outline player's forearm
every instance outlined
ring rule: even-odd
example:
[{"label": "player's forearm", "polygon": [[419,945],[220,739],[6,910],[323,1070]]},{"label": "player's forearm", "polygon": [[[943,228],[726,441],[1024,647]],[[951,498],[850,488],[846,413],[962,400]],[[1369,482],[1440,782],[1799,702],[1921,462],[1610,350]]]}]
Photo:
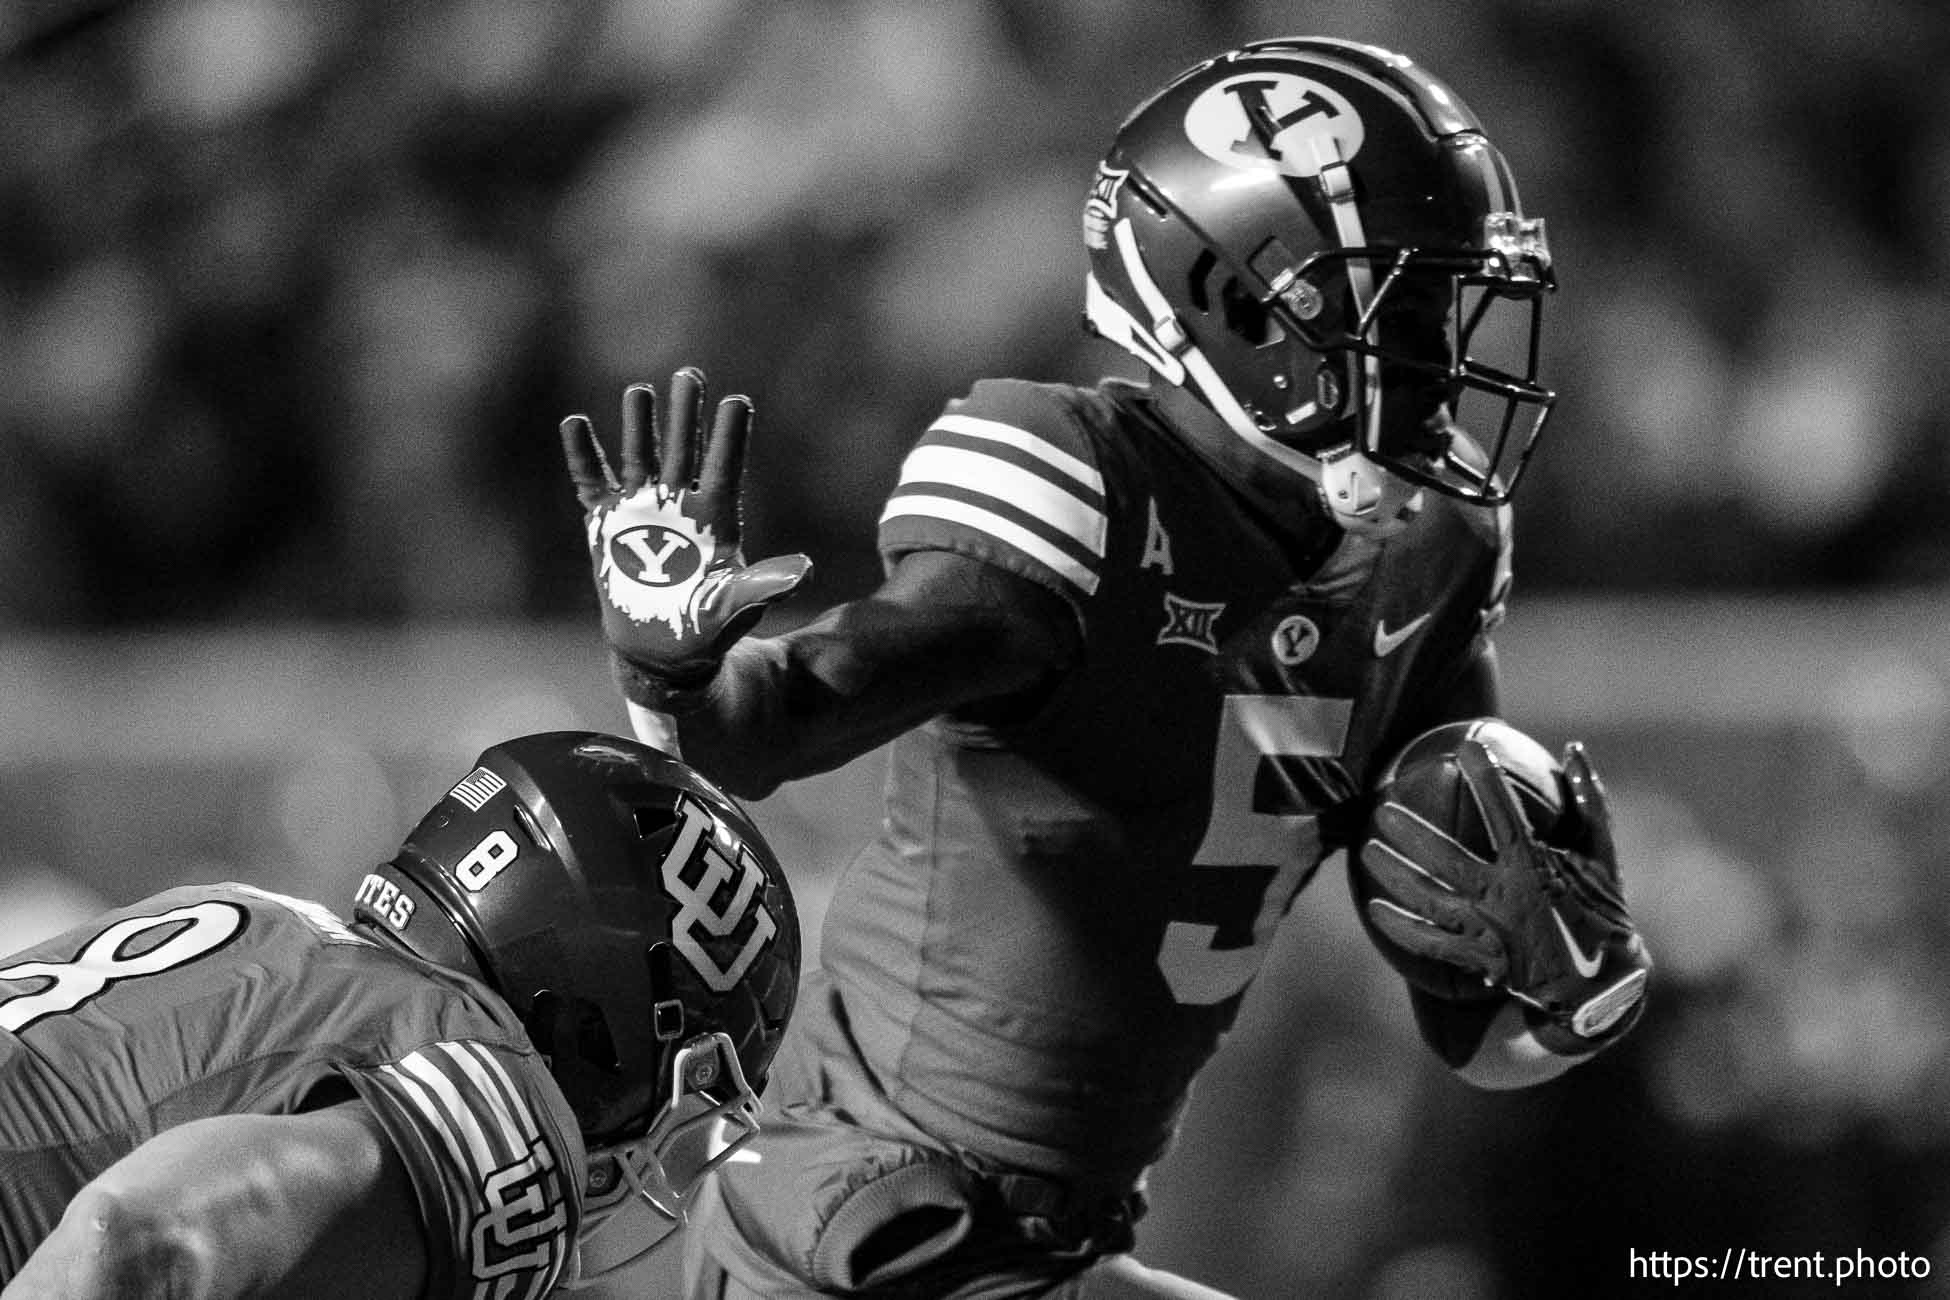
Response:
[{"label": "player's forearm", "polygon": [[346,1106],[302,1116],[226,1116],[190,1122],[159,1134],[106,1171],[72,1200],[59,1224],[4,1292],[5,1300],[107,1300],[165,1294],[180,1300],[237,1300],[251,1296],[308,1297],[353,1296],[410,1300],[421,1293],[426,1257],[410,1185],[385,1140]]},{"label": "player's forearm", "polygon": [[894,658],[868,662],[861,647],[817,624],[790,636],[742,642],[728,654],[719,674],[698,702],[674,716],[684,759],[741,797],[761,798],[782,783],[836,768],[965,700],[968,676],[957,678],[952,665],[939,665],[944,671],[930,674]]},{"label": "player's forearm", "polygon": [[1051,591],[984,563],[940,551],[904,557],[879,592],[832,609],[813,623],[782,636],[734,645],[708,687],[669,699],[684,759],[741,797],[762,797],[782,782],[832,769],[940,714],[980,704],[1025,703],[1078,653],[1074,611]]}]

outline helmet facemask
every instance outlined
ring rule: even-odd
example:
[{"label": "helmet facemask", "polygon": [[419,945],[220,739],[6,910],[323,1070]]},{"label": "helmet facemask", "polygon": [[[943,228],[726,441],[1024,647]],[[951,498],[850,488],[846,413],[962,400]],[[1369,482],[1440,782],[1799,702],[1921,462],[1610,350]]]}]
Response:
[{"label": "helmet facemask", "polygon": [[[1261,304],[1270,322],[1296,339],[1294,369],[1316,367],[1312,399],[1287,408],[1268,431],[1283,439],[1345,441],[1392,475],[1472,504],[1491,506],[1507,501],[1536,446],[1557,397],[1537,382],[1543,296],[1552,286],[1542,224],[1499,212],[1485,224],[1511,232],[1470,249],[1358,248],[1323,251],[1271,276]],[[1366,300],[1357,313],[1347,299]]]},{"label": "helmet facemask", "polygon": [[[638,1263],[672,1237],[685,1220],[688,1206],[705,1176],[736,1155],[759,1132],[760,1101],[745,1076],[729,1036],[716,1031],[688,1041],[672,1055],[668,1090],[649,1123],[633,1135],[589,1142],[589,1171],[573,1281],[563,1283],[564,1290],[583,1289]],[[605,1245],[620,1232],[640,1240],[660,1222],[663,1227],[638,1248],[612,1263],[604,1250],[600,1267],[583,1266],[599,1239]],[[653,1216],[646,1222],[645,1205]]]}]

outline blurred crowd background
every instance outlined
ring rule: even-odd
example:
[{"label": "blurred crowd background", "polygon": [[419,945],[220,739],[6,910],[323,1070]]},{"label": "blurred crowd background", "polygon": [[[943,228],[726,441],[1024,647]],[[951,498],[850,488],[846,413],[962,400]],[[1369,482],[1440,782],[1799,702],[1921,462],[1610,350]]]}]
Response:
[{"label": "blurred crowd background", "polygon": [[[1950,1294],[1950,413],[1950,14],[1933,0],[1339,2],[530,0],[12,0],[0,28],[0,951],[90,908],[184,879],[237,876],[332,897],[483,743],[520,728],[626,725],[608,694],[556,421],[582,409],[613,429],[621,386],[694,362],[759,407],[747,499],[748,548],[812,552],[820,571],[787,620],[873,583],[873,518],[907,445],[944,401],[986,374],[1078,381],[1133,367],[1080,332],[1080,200],[1124,112],[1196,58],[1248,39],[1315,31],[1410,52],[1457,87],[1513,162],[1530,214],[1547,217],[1562,287],[1547,309],[1546,377],[1563,398],[1518,506],[1519,601],[1505,645],[1512,719],[1550,739],[1586,738],[1615,789],[1637,906],[1664,967],[1653,1014],[1629,1048],[1536,1094],[1475,1096],[1421,1060],[1397,989],[1363,946],[1332,881],[1311,891],[1163,1167],[1142,1254],[1252,1297],[1481,1298],[1635,1293],[1626,1252],[1925,1255],[1937,1276],[1877,1293]],[[770,830],[805,861],[809,911],[874,814],[872,760],[765,802]]]}]

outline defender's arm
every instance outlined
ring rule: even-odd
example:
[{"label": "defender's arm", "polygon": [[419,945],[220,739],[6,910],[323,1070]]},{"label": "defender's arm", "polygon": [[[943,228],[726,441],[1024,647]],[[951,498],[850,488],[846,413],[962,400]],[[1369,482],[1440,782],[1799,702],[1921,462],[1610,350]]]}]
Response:
[{"label": "defender's arm", "polygon": [[[904,555],[881,587],[867,597],[836,607],[806,626],[780,637],[744,640],[731,648],[712,682],[698,692],[665,698],[686,758],[739,796],[760,798],[785,781],[834,768],[941,713],[978,708],[1003,715],[1032,707],[1038,691],[1075,659],[1080,639],[1073,608],[1049,588],[977,560],[940,550]],[[622,677],[640,737],[654,744],[655,694],[632,689],[626,672]]]},{"label": "defender's arm", "polygon": [[350,1101],[327,1109],[287,1116],[230,1115],[192,1121],[160,1133],[104,1171],[71,1201],[58,1225],[0,1294],[6,1300],[122,1300],[163,1294],[188,1300],[235,1300],[248,1296],[369,1298],[373,1300],[417,1300],[427,1274],[427,1256],[419,1209],[407,1170],[364,1102]]}]

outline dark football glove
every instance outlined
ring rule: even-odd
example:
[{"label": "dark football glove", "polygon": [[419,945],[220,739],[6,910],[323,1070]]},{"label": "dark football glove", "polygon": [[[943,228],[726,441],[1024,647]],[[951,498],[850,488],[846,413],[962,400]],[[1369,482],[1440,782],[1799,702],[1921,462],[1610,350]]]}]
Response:
[{"label": "dark football glove", "polygon": [[1380,933],[1405,952],[1456,968],[1523,1003],[1532,1033],[1553,1052],[1572,1056],[1595,1051],[1625,1034],[1639,1016],[1652,960],[1626,909],[1603,787],[1580,744],[1567,745],[1562,763],[1570,803],[1550,844],[1536,836],[1491,752],[1472,740],[1459,748],[1457,763],[1496,851],[1487,861],[1404,805],[1384,801],[1376,811],[1360,858],[1378,894],[1367,901],[1368,919]]},{"label": "dark football glove", "polygon": [[811,560],[803,554],[772,557],[747,566],[740,550],[740,485],[753,408],[746,396],[729,396],[719,402],[708,440],[702,435],[705,377],[696,367],[678,370],[671,381],[664,427],[656,433],[657,395],[647,383],[630,385],[623,394],[620,479],[613,471],[588,417],[574,414],[560,424],[567,465],[583,510],[606,638],[617,661],[618,674],[631,698],[655,709],[669,692],[701,686],[713,676],[725,651],[756,624],[769,604],[789,594],[810,573]]}]

